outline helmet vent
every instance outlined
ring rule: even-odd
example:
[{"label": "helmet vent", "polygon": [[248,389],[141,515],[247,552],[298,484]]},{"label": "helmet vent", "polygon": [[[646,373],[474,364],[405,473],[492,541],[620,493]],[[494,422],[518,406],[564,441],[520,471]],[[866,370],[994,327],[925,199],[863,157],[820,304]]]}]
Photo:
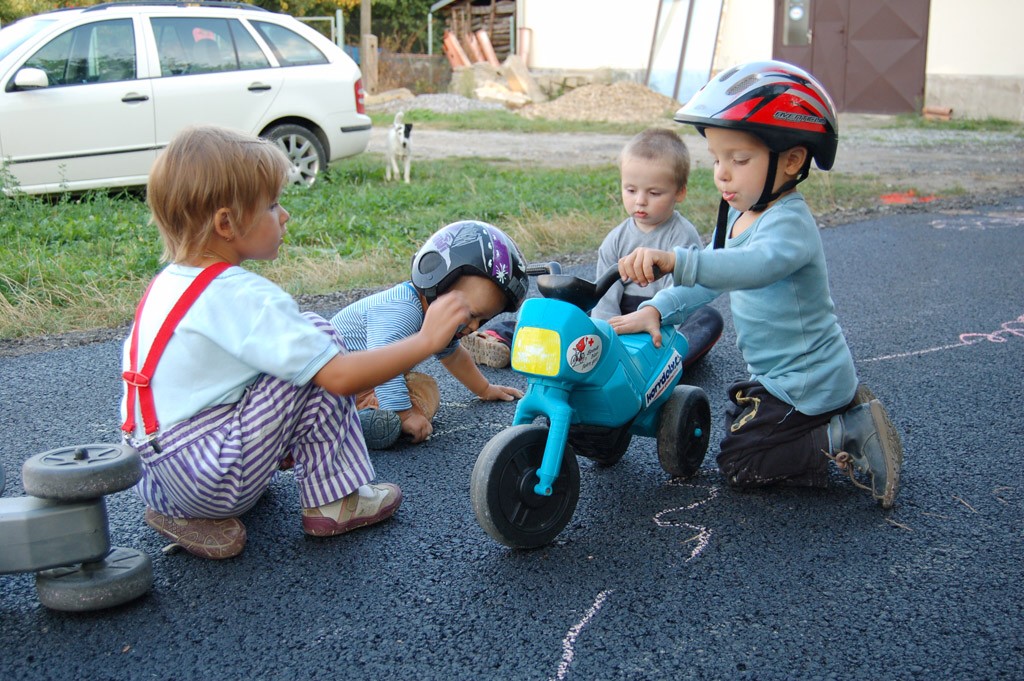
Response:
[{"label": "helmet vent", "polygon": [[760,77],[756,74],[751,74],[734,83],[726,92],[729,96],[734,95],[747,89],[755,83]]}]

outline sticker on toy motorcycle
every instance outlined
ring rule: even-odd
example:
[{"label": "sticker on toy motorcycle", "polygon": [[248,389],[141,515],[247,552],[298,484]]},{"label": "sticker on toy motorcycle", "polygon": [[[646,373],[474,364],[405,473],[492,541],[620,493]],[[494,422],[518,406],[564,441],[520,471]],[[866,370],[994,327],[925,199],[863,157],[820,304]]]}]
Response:
[{"label": "sticker on toy motorcycle", "polygon": [[572,370],[578,373],[588,373],[595,367],[602,354],[602,346],[600,336],[587,334],[578,338],[571,343],[566,354],[567,363]]},{"label": "sticker on toy motorcycle", "polygon": [[655,381],[648,389],[645,394],[645,407],[648,406],[658,399],[670,385],[674,387],[676,380],[682,369],[682,357],[677,351],[673,350],[673,354]]}]

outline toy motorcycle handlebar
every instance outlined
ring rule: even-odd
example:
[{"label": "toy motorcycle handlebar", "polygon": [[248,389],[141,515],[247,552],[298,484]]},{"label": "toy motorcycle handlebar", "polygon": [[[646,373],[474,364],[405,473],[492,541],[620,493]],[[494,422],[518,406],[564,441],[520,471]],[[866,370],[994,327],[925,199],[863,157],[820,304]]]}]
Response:
[{"label": "toy motorcycle handlebar", "polygon": [[[578,307],[588,313],[607,292],[615,282],[620,280],[617,266],[613,266],[608,269],[594,282],[589,281],[575,276],[560,274],[560,266],[556,263],[548,263],[547,266],[554,265],[557,271],[551,270],[537,275],[537,286],[542,296],[563,301]],[[661,274],[660,270],[656,267],[654,273],[656,278],[660,278]]]},{"label": "toy motorcycle handlebar", "polygon": [[560,263],[553,261],[545,263],[531,263],[526,266],[526,274],[529,276],[537,276],[549,274],[554,274],[556,275],[561,273],[561,267]]}]

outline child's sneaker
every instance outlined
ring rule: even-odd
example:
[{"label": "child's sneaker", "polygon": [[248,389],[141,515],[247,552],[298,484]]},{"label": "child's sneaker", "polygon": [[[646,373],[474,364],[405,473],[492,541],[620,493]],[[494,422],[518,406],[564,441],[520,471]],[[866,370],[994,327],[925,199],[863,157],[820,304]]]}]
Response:
[{"label": "child's sneaker", "polygon": [[313,509],[303,509],[302,516],[303,532],[315,536],[334,536],[380,522],[392,516],[400,506],[403,498],[402,492],[398,486],[390,483],[361,485],[357,490],[337,501]]},{"label": "child's sneaker", "polygon": [[[876,398],[856,405],[844,413],[833,417],[829,423],[830,457],[847,472],[855,485],[871,492],[873,496],[886,510],[893,505],[898,489],[903,454],[899,435],[881,403]],[[862,483],[854,477],[854,469],[870,476],[870,486]]]},{"label": "child's sneaker", "polygon": [[246,530],[239,518],[207,519],[195,519],[177,518],[165,515],[147,507],[144,514],[144,519],[147,525],[191,554],[208,559],[225,559],[233,557],[241,553],[246,543]]},{"label": "child's sneaker", "polygon": [[497,368],[503,368],[510,365],[510,346],[499,333],[489,329],[475,332],[462,338],[460,343],[469,353],[476,364]]},{"label": "child's sneaker", "polygon": [[395,411],[368,408],[360,410],[358,414],[365,442],[369,449],[378,450],[390,448],[398,439],[401,433],[401,419]]}]

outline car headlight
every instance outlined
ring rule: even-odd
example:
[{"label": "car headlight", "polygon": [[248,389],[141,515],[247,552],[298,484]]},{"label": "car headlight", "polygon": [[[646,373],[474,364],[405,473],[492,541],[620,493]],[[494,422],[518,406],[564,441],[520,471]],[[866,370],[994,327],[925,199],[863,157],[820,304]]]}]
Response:
[{"label": "car headlight", "polygon": [[520,327],[516,331],[511,355],[511,364],[514,369],[523,373],[545,376],[554,376],[559,373],[561,356],[561,344],[559,334],[553,330],[534,327]]}]

